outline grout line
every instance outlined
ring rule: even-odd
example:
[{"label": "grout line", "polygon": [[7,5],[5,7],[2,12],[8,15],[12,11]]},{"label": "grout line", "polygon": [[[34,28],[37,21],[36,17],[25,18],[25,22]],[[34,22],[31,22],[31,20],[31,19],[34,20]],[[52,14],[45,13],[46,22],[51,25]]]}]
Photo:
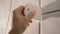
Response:
[{"label": "grout line", "polygon": [[[40,21],[39,23],[39,34],[40,34]],[[40,5],[40,0],[39,1],[39,7]]]},{"label": "grout line", "polygon": [[39,34],[40,34],[40,21],[39,23]]},{"label": "grout line", "polygon": [[59,8],[58,10],[56,10],[44,13],[41,15],[51,14],[52,13],[59,12],[60,10]]},{"label": "grout line", "polygon": [[[41,27],[42,26],[42,23],[41,22],[42,22],[42,18],[41,18],[41,22],[39,21],[39,34],[41,34],[41,29],[43,28]],[[39,7],[41,7],[41,0],[39,0]],[[42,17],[42,16],[41,17]]]},{"label": "grout line", "polygon": [[39,0],[39,7],[41,4],[41,0]]},{"label": "grout line", "polygon": [[8,26],[10,15],[12,4],[12,0],[11,0],[10,4],[10,8],[8,17],[8,21],[7,22],[5,34],[7,33]]}]

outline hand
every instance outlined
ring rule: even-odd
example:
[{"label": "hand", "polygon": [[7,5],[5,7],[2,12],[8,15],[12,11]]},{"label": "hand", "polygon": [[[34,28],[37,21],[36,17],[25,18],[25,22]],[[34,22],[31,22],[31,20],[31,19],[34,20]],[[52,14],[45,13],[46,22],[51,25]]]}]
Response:
[{"label": "hand", "polygon": [[23,6],[21,6],[19,7],[13,11],[13,17],[12,28],[10,32],[8,33],[11,34],[18,34],[23,33],[29,24],[29,23],[34,16],[36,12],[34,11],[36,10],[33,10],[27,15],[24,14],[24,11],[25,7]]}]

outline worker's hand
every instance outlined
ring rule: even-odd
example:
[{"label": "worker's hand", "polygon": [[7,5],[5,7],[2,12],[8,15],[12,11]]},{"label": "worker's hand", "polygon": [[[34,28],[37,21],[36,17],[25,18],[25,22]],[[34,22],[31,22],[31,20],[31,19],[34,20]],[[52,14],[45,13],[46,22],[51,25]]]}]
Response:
[{"label": "worker's hand", "polygon": [[13,11],[13,19],[12,26],[12,30],[8,33],[11,34],[16,34],[23,33],[27,27],[29,23],[31,20],[31,18],[33,18],[36,12],[34,11],[36,10],[33,10],[27,15],[24,14],[24,11],[25,7],[23,6],[21,6],[19,7]]}]

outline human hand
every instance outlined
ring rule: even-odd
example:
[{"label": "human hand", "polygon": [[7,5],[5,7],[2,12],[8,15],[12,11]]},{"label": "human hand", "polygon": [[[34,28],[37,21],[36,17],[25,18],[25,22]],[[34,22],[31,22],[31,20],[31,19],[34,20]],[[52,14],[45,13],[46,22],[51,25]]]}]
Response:
[{"label": "human hand", "polygon": [[13,11],[13,17],[12,28],[10,32],[8,33],[11,34],[18,34],[23,33],[29,24],[29,23],[36,13],[35,10],[31,9],[33,10],[27,15],[24,14],[24,11],[25,7],[23,6],[21,6],[19,7]]}]

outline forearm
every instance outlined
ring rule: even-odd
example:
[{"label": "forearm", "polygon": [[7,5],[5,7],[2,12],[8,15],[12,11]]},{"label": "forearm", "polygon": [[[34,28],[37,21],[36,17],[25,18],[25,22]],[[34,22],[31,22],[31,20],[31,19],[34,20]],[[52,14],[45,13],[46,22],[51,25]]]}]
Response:
[{"label": "forearm", "polygon": [[10,29],[12,30],[8,33],[11,34],[23,34],[17,29]]}]

